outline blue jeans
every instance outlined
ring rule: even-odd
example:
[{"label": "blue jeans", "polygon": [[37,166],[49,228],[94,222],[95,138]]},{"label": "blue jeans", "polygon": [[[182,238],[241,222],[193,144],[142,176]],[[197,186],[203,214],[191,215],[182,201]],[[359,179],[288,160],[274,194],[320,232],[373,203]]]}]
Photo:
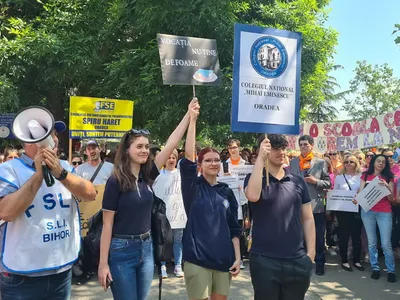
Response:
[{"label": "blue jeans", "polygon": [[[175,265],[181,265],[182,263],[182,243],[183,233],[183,229],[172,229],[173,241],[173,245],[174,261]],[[162,265],[166,266],[166,262],[162,262]]]},{"label": "blue jeans", "polygon": [[71,270],[69,270],[61,273],[52,275],[35,277],[30,277],[5,273],[1,273],[1,300],[17,300],[19,299],[24,300],[66,300],[70,299],[71,293],[71,278],[72,274]]},{"label": "blue jeans", "polygon": [[385,259],[385,263],[389,273],[395,273],[395,260],[391,242],[392,222],[392,213],[384,212],[375,212],[370,210],[366,213],[361,209],[361,217],[366,231],[368,242],[369,253],[370,259],[370,263],[373,270],[380,270],[378,259],[377,243],[376,224],[378,224],[378,226],[381,238],[381,242],[384,253]]},{"label": "blue jeans", "polygon": [[112,293],[115,300],[143,300],[147,299],[153,278],[154,268],[153,246],[151,237],[145,240],[138,239],[124,239],[112,238],[110,247],[109,264],[110,269],[113,280],[111,287]]}]

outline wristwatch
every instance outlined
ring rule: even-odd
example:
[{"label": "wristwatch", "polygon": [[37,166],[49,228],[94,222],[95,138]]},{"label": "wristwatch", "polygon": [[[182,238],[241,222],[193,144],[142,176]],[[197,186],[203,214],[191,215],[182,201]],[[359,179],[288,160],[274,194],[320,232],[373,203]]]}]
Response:
[{"label": "wristwatch", "polygon": [[66,179],[67,175],[68,175],[68,171],[67,171],[63,168],[61,172],[59,177],[57,177],[55,178],[59,181],[63,181],[62,180]]}]

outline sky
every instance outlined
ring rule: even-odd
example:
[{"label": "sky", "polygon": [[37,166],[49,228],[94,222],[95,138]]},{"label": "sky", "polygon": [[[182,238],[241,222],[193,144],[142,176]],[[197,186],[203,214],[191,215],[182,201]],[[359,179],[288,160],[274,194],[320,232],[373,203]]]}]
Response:
[{"label": "sky", "polygon": [[[354,76],[353,72],[356,66],[357,60],[365,60],[371,65],[388,63],[390,67],[394,70],[394,75],[400,78],[400,46],[394,43],[395,35],[391,35],[394,29],[394,24],[400,24],[400,0],[331,0],[329,17],[326,26],[333,28],[339,33],[334,60],[335,64],[344,66],[344,70],[338,70],[330,74],[336,78],[338,83],[341,87],[339,91],[343,91],[349,88],[349,82]],[[349,119],[346,113],[340,109],[345,102],[338,102],[339,120]]]}]

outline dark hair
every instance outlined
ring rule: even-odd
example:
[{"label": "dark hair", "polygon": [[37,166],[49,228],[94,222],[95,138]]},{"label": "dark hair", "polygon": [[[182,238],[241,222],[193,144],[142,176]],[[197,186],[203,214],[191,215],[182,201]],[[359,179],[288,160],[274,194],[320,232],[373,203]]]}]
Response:
[{"label": "dark hair", "polygon": [[237,139],[229,139],[227,143],[227,147],[229,148],[232,144],[236,143],[239,148],[241,144],[240,141]]},{"label": "dark hair", "polygon": [[150,148],[150,153],[154,156],[156,156],[157,152],[157,151],[161,151],[161,149],[160,148],[156,146],[157,147],[154,147]]},{"label": "dark hair", "polygon": [[377,158],[379,157],[383,157],[385,160],[385,166],[381,173],[381,174],[385,179],[388,183],[389,182],[394,178],[394,174],[391,171],[389,162],[387,157],[382,154],[378,154],[373,156],[369,165],[369,167],[367,171],[362,174],[365,174],[370,175],[374,174],[375,168],[374,170],[374,165]]},{"label": "dark hair", "polygon": [[212,152],[217,153],[219,155],[218,149],[217,151],[215,148],[209,147],[207,147],[203,149],[198,153],[198,160],[197,158],[198,163],[202,163],[202,162],[204,158],[205,154]]},{"label": "dark hair", "polygon": [[[136,134],[131,130],[124,134],[118,147],[116,152],[115,159],[113,174],[116,178],[122,191],[125,192],[136,189],[136,182],[137,178],[132,174],[131,169],[131,161],[130,157],[127,153],[131,145],[137,138],[142,137],[149,138],[148,135],[142,134],[143,133]],[[150,154],[146,162],[140,166],[140,174],[145,183],[149,185],[151,184],[150,176],[150,172],[152,167],[152,160]]]},{"label": "dark hair", "polygon": [[389,148],[386,148],[382,150],[381,154],[384,154],[386,152],[395,152],[393,150]]},{"label": "dark hair", "polygon": [[[267,138],[270,140],[271,146],[274,149],[280,149],[285,148],[288,146],[288,142],[285,136],[281,134],[267,134]],[[265,134],[263,134],[258,137],[258,145],[260,146],[263,141],[265,138]]]},{"label": "dark hair", "polygon": [[309,135],[304,135],[300,137],[298,141],[300,145],[301,140],[302,141],[308,141],[309,144],[314,145],[314,139]]},{"label": "dark hair", "polygon": [[75,153],[72,155],[72,159],[76,158],[80,158],[82,162],[84,160],[82,158],[79,154]]}]

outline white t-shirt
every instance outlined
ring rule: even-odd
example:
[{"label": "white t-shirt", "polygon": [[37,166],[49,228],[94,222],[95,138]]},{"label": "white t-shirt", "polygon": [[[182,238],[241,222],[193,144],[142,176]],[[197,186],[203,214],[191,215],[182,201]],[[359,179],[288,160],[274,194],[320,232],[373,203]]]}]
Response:
[{"label": "white t-shirt", "polygon": [[[105,161],[102,167],[98,173],[92,185],[96,185],[105,184],[112,173],[114,165],[113,164]],[[96,166],[92,166],[87,162],[75,168],[76,174],[85,179],[90,180],[98,167],[98,165]]]},{"label": "white t-shirt", "polygon": [[[350,186],[352,191],[358,191],[360,187],[360,183],[361,177],[360,179],[361,174],[351,175],[345,175],[341,174],[336,176],[334,184],[334,189],[339,190],[350,190],[348,185],[347,183],[348,182]],[[346,177],[347,181],[345,180],[344,176]]]}]

